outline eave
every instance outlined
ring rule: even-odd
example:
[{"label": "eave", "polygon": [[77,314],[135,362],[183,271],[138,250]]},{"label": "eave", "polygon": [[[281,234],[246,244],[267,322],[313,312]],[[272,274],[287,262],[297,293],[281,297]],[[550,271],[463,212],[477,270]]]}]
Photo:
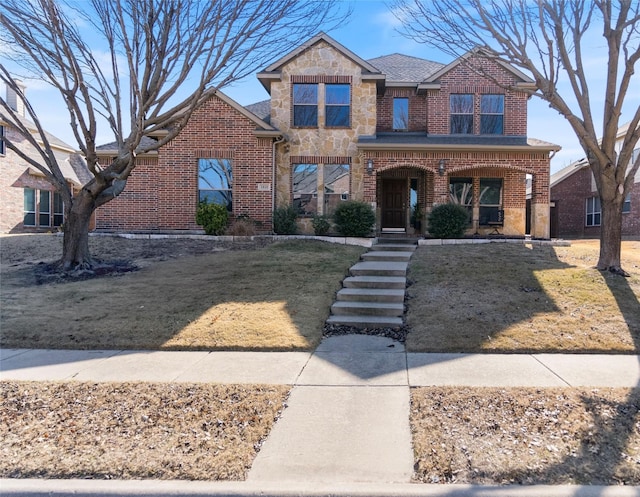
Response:
[{"label": "eave", "polygon": [[505,145],[451,144],[400,144],[378,143],[357,143],[357,149],[363,151],[445,151],[454,152],[459,151],[502,152],[524,152],[528,153],[547,152],[558,152],[562,147],[555,145]]}]

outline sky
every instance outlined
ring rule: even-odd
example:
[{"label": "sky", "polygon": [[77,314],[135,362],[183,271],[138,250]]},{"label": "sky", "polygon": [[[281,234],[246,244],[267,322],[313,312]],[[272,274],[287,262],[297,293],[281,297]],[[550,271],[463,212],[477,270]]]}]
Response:
[{"label": "sky", "polygon": [[[397,19],[385,4],[384,0],[356,0],[351,3],[353,7],[353,13],[349,21],[339,28],[328,32],[331,37],[365,60],[395,53],[409,55],[447,64],[453,60],[450,56],[404,37],[396,31],[399,25]],[[550,161],[552,173],[584,157],[584,153],[567,121],[544,102],[537,98],[531,98],[528,107],[528,136],[560,145],[563,149]],[[45,129],[64,141],[75,146],[76,142],[71,131],[65,107],[56,92],[41,82],[28,80],[27,97],[36,110]],[[267,99],[269,95],[255,77],[255,73],[268,66],[270,61],[266,61],[263,67],[259,67],[251,76],[222,91],[242,105],[246,105]],[[587,61],[587,69],[593,78],[592,97],[604,94],[603,90],[598,91],[598,86],[604,81],[603,60],[598,58],[597,49],[604,45],[600,37],[593,36],[594,48],[593,57]],[[624,110],[620,123],[630,120],[630,112],[640,104],[640,90],[630,88],[626,109],[631,109],[625,117]],[[109,129],[104,125],[98,132],[98,144],[112,141]],[[603,120],[598,118],[598,107],[594,106],[596,126]],[[324,30],[321,25],[317,31]]]}]

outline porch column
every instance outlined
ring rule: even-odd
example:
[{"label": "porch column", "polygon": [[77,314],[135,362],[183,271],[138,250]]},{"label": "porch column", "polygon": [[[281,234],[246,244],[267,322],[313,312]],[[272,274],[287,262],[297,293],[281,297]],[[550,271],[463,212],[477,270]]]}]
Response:
[{"label": "porch column", "polygon": [[433,205],[444,204],[449,203],[450,198],[449,191],[449,178],[447,174],[441,176],[437,173],[433,175],[434,181],[434,196]]},{"label": "porch column", "polygon": [[534,174],[532,180],[531,215],[531,237],[545,240],[550,238],[550,221],[549,184],[548,177],[542,179],[539,174]]}]

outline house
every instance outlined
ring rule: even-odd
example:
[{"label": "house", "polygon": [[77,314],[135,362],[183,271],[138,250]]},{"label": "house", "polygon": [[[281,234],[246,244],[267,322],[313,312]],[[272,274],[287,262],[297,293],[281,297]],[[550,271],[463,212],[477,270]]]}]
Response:
[{"label": "house", "polygon": [[[601,215],[600,199],[593,174],[586,159],[581,159],[558,171],[551,176],[551,218],[552,236],[569,238],[573,237],[596,238],[600,237]],[[633,188],[626,198],[623,207],[622,236],[640,237],[640,170],[635,175]],[[618,130],[616,146],[616,152],[620,151],[624,137],[628,129],[628,123]],[[640,155],[640,148],[633,151],[632,164]]]},{"label": "house", "polygon": [[[298,223],[303,232],[311,232],[311,221],[314,215],[330,215],[339,203],[351,199],[369,202],[376,211],[376,232],[423,233],[426,225],[415,222],[437,204],[457,201],[469,210],[469,234],[489,235],[499,220],[502,235],[525,236],[526,226],[525,178],[532,178],[531,236],[549,239],[549,161],[558,146],[527,137],[527,93],[535,84],[515,68],[484,58],[480,52],[472,52],[447,65],[399,54],[364,60],[322,32],[256,74],[271,99],[244,108],[216,90],[177,137],[154,153],[141,156],[123,194],[97,210],[97,228],[107,230],[199,230],[194,217],[198,201],[205,198],[226,204],[232,217],[250,216],[262,233],[272,231],[272,213],[276,207],[293,205],[299,213]],[[116,153],[112,144],[100,148],[106,161]],[[494,77],[482,77],[476,68],[480,66]]]},{"label": "house", "polygon": [[[48,231],[60,229],[64,222],[64,207],[61,196],[45,178],[43,174],[11,150],[6,147],[4,141],[0,141],[0,201],[2,212],[0,219],[0,232],[11,233]],[[52,148],[62,172],[72,190],[79,188],[91,177],[81,156],[75,152],[74,148],[47,132],[46,137]],[[10,122],[0,121],[0,136],[6,137],[19,146],[21,150],[34,159],[41,160],[37,152]],[[25,117],[25,104],[14,90],[7,88],[6,103],[16,112],[19,119],[35,136],[39,137],[35,124]]]}]

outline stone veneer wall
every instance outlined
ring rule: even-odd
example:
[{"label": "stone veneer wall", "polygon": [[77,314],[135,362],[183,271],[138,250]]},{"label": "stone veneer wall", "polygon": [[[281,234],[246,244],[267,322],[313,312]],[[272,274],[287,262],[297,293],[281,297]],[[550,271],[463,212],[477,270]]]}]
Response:
[{"label": "stone veneer wall", "polygon": [[[281,68],[281,80],[273,82],[271,86],[271,124],[283,132],[288,138],[288,142],[278,146],[276,176],[276,205],[280,206],[289,205],[292,201],[292,189],[291,164],[300,161],[320,164],[333,163],[337,160],[348,161],[351,166],[351,184],[350,189],[351,199],[363,200],[364,178],[364,163],[357,154],[357,140],[359,136],[376,134],[376,82],[362,81],[361,67],[339,53],[324,41],[320,41],[290,61]],[[351,126],[347,128],[325,128],[324,84],[318,84],[318,128],[292,128],[292,78],[307,76],[309,81],[323,81],[323,77],[334,77],[351,78]],[[322,192],[322,185],[319,180],[318,191]]]}]

